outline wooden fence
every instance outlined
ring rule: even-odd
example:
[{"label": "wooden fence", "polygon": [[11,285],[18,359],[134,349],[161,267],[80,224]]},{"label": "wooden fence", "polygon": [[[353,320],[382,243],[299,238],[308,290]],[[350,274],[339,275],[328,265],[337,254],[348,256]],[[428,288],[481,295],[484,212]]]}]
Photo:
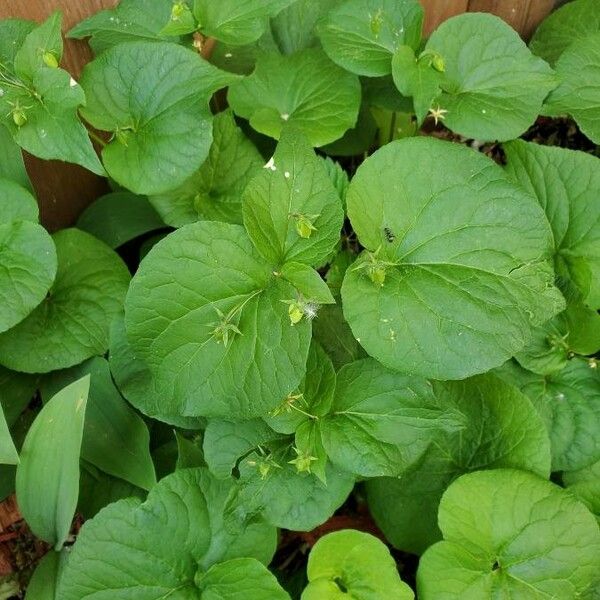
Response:
[{"label": "wooden fence", "polygon": [[[54,161],[42,161],[34,157],[26,156],[27,167],[39,197],[42,222],[52,231],[73,224],[83,209],[106,190],[105,181],[79,167]],[[447,18],[468,11],[483,11],[495,13],[507,21],[526,38],[534,31],[537,25],[553,8],[557,0],[421,0],[426,10],[426,33],[429,33]],[[40,21],[59,8],[64,14],[64,32],[79,21],[103,8],[108,8],[117,4],[118,0],[0,0],[0,18],[19,17]],[[90,50],[85,42],[67,39],[63,66],[77,78],[82,68],[91,57]]]}]

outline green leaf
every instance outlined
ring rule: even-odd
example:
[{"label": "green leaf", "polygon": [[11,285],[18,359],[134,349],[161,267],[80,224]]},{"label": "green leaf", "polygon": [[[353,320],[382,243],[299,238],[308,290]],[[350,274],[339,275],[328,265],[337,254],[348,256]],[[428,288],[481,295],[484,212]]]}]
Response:
[{"label": "green leaf", "polygon": [[254,600],[290,600],[290,596],[281,588],[274,575],[256,560],[247,558],[238,558],[213,566],[205,573],[198,577],[196,582],[200,590],[201,596],[207,598],[213,598],[220,600],[233,600],[245,596]]},{"label": "green leaf", "polygon": [[[81,110],[83,117],[95,128],[113,133],[113,139],[103,148],[102,157],[109,175],[121,185],[138,194],[157,194],[171,190],[184,183],[200,166],[208,154],[212,138],[212,119],[207,104],[213,92],[235,81],[237,77],[216,69],[193,52],[177,45],[147,42],[134,42],[109,49],[84,68],[81,84],[86,91],[87,103]],[[138,82],[134,87],[129,83],[134,80]]]},{"label": "green leaf", "polygon": [[58,552],[68,537],[77,502],[79,487],[79,460],[90,379],[86,376],[68,386],[55,395],[42,409],[31,426],[22,447],[20,457],[21,461],[17,468],[16,483],[17,500],[22,514],[36,536],[53,545]]},{"label": "green leaf", "polygon": [[368,154],[374,145],[377,132],[377,124],[369,107],[363,103],[360,108],[357,120],[353,128],[347,130],[343,136],[333,142],[322,147],[322,151],[332,156],[349,157]]},{"label": "green leaf", "polygon": [[[392,72],[394,83],[402,95],[413,97],[414,110],[418,123],[422,123],[434,105],[434,101],[441,92],[441,86],[444,79],[444,74],[434,68],[430,60],[416,57],[414,50],[408,46],[400,46],[394,54],[392,62]],[[443,111],[438,118],[445,119]]]},{"label": "green leaf", "polygon": [[369,507],[378,525],[393,545],[405,551],[420,553],[441,536],[435,523],[439,501],[446,487],[457,477],[469,471],[505,467],[527,470],[547,478],[550,472],[550,443],[541,419],[529,400],[514,387],[489,374],[460,382],[434,383],[434,393],[448,407],[463,415],[464,429],[449,434],[434,445],[398,479],[383,478],[369,481],[367,487]]},{"label": "green leaf", "polygon": [[424,15],[422,5],[416,0],[349,0],[328,13],[319,28],[319,36],[325,51],[332,60],[345,69],[357,74],[372,77],[389,75],[392,71],[391,60],[399,46],[406,45],[416,50],[420,46]]},{"label": "green leaf", "polygon": [[344,0],[297,0],[278,14],[278,15],[271,19],[271,31],[278,48],[282,54],[291,54],[312,47],[317,46],[319,42],[315,31],[315,27],[320,19],[324,17],[331,9],[340,4]]},{"label": "green leaf", "polygon": [[[318,476],[314,473],[298,472],[296,465],[289,462],[297,459],[298,455],[292,448],[294,441],[283,437],[277,442],[267,445],[243,458],[239,464],[241,489],[241,503],[247,510],[259,512],[268,522],[277,527],[298,531],[310,531],[327,520],[345,501],[353,488],[354,477],[328,463],[323,476]],[[259,467],[264,460],[268,461],[267,473],[261,476]]]},{"label": "green leaf", "polygon": [[35,21],[13,18],[0,20],[0,62],[8,66],[13,66],[17,52],[19,51],[28,36],[38,25]]},{"label": "green leaf", "polygon": [[244,223],[249,235],[259,252],[270,262],[279,265],[292,261],[318,267],[329,255],[338,241],[344,217],[340,199],[322,163],[316,156],[304,136],[293,131],[283,135],[274,156],[265,167],[249,184],[244,192],[243,209]]},{"label": "green leaf", "polygon": [[240,422],[210,419],[204,432],[203,449],[205,459],[210,470],[218,478],[229,478],[237,464],[238,459],[251,451],[262,443],[274,440],[281,437],[259,418]]},{"label": "green leaf", "polygon": [[28,584],[25,600],[55,600],[56,590],[66,555],[58,552],[49,551],[38,564]]},{"label": "green leaf", "polygon": [[[17,184],[31,192],[33,189],[24,164],[22,153],[18,145],[14,141],[10,133],[6,127],[0,125],[0,179],[12,181],[13,186]],[[36,206],[36,218],[31,220],[37,221],[37,203]]]},{"label": "green leaf", "polygon": [[68,37],[79,39],[91,36],[90,44],[96,55],[111,47],[124,42],[149,41],[178,41],[178,40],[160,33],[165,23],[169,20],[173,4],[172,0],[121,0],[114,9],[99,11],[81,22],[68,32]]},{"label": "green leaf", "polygon": [[58,265],[56,277],[48,295],[24,320],[8,331],[0,335],[0,363],[10,369],[31,373],[43,373],[75,365],[92,356],[102,354],[107,350],[109,327],[112,320],[121,310],[130,279],[129,271],[119,257],[108,247],[88,234],[76,229],[67,229],[54,234]]},{"label": "green leaf", "polygon": [[288,302],[295,300],[295,289],[273,273],[275,268],[262,260],[241,227],[217,222],[200,222],[182,227],[158,243],[145,258],[132,282],[126,303],[125,319],[128,336],[136,354],[147,364],[154,377],[158,392],[169,399],[169,414],[188,416],[218,416],[242,419],[264,414],[279,404],[299,383],[304,373],[311,332],[310,320],[303,318],[293,327],[288,316]]},{"label": "green leaf", "polygon": [[272,411],[264,419],[273,430],[283,434],[294,434],[302,424],[310,420],[317,421],[329,412],[336,387],[336,375],[331,360],[318,344],[312,341],[306,365],[306,375],[296,391],[283,400],[281,404]]},{"label": "green leaf", "polygon": [[597,10],[597,3],[593,0],[576,0],[562,6],[548,16],[537,29],[530,42],[530,48],[532,52],[554,66],[564,52],[576,41],[600,31],[600,14]]},{"label": "green leaf", "polygon": [[[152,598],[167,597],[179,600],[189,600],[199,597],[199,591],[194,582],[209,576],[211,566],[240,557],[264,558],[264,540],[268,539],[273,554],[275,537],[274,529],[261,522],[250,524],[224,512],[225,501],[234,491],[232,483],[215,481],[205,469],[188,469],[179,471],[161,480],[143,504],[137,499],[122,500],[107,507],[83,527],[64,571],[59,590],[61,600],[83,600],[94,597],[124,598],[133,594],[138,598]],[[177,544],[164,543],[168,539],[177,539]]]},{"label": "green leaf", "polygon": [[358,78],[337,66],[320,49],[308,49],[289,56],[282,56],[276,53],[266,53],[260,56],[253,74],[229,88],[228,97],[229,103],[236,114],[249,120],[253,128],[259,132],[278,139],[285,128],[293,126],[303,132],[313,146],[322,146],[338,139],[356,124],[360,105],[360,84]]},{"label": "green leaf", "polygon": [[422,600],[454,598],[567,598],[586,597],[596,583],[600,566],[600,531],[591,513],[570,495],[554,485],[528,473],[512,470],[499,470],[468,474],[453,483],[445,493],[440,506],[439,521],[445,540],[434,545],[421,558],[417,575],[417,591]]},{"label": "green leaf", "polygon": [[294,0],[245,0],[241,3],[237,0],[222,0],[218,3],[211,0],[195,0],[193,12],[199,24],[199,29],[205,36],[214,38],[224,43],[238,46],[248,44],[259,39],[267,27],[269,17],[273,16],[294,2]]},{"label": "green leaf", "polygon": [[548,94],[557,84],[553,71],[544,61],[532,55],[515,30],[497,16],[481,13],[467,13],[452,18],[441,25],[429,38],[426,48],[441,55],[445,62],[444,92],[436,101],[446,112],[444,122],[453,132],[479,140],[508,140],[520,137],[536,119]]},{"label": "green leaf", "polygon": [[201,424],[200,419],[182,416],[177,413],[177,404],[170,403],[168,397],[158,393],[153,375],[144,362],[134,351],[127,339],[123,315],[120,315],[113,320],[110,330],[110,340],[109,363],[112,375],[118,388],[123,395],[137,410],[154,419],[185,429],[199,429]]},{"label": "green leaf", "polygon": [[95,236],[110,247],[115,249],[130,241],[147,233],[165,228],[165,224],[146,198],[126,192],[114,192],[99,198],[83,211],[78,220],[77,227]]},{"label": "green leaf", "polygon": [[286,262],[282,268],[280,273],[283,278],[294,286],[301,296],[310,301],[314,301],[320,304],[335,304],[335,300],[332,295],[326,283],[315,270],[305,264],[294,262]]},{"label": "green leaf", "polygon": [[1,211],[0,224],[7,224],[16,221],[26,221],[38,223],[39,219],[39,208],[36,200],[26,188],[12,180],[8,179],[0,178],[0,207]]},{"label": "green leaf", "polygon": [[18,465],[19,461],[19,456],[11,436],[2,405],[0,405],[0,464]]},{"label": "green leaf", "polygon": [[328,305],[322,307],[313,323],[313,339],[319,343],[327,353],[332,361],[335,368],[338,369],[344,365],[367,355],[366,354],[354,336],[350,327],[345,320],[341,305]]},{"label": "green leaf", "polygon": [[51,237],[42,226],[37,223],[37,204],[31,195],[23,188],[11,182],[0,180],[0,263],[2,267],[0,271],[0,333],[5,332],[22,321],[43,301],[54,281],[57,270],[57,254]]},{"label": "green leaf", "polygon": [[[16,75],[25,80],[32,80],[40,67],[56,68],[62,57],[63,45],[61,33],[62,13],[58,11],[52,14],[46,21],[32,30],[24,40],[21,46],[14,56],[14,66]],[[49,61],[52,65],[55,60],[57,65],[50,66]]]},{"label": "green leaf", "polygon": [[600,428],[600,378],[594,360],[572,359],[564,369],[546,376],[542,376],[527,372],[510,363],[498,371],[498,375],[518,386],[530,399],[545,423],[550,437],[552,452],[552,471],[581,469],[600,459],[600,448],[597,441]]},{"label": "green leaf", "polygon": [[199,443],[202,441],[201,436],[189,439],[176,430],[175,434],[178,453],[176,467],[177,470],[188,468],[201,467],[207,466]]},{"label": "green leaf", "polygon": [[31,81],[23,82],[1,67],[0,72],[15,82],[6,88],[0,98],[0,124],[4,121],[16,143],[29,153],[46,160],[56,159],[80,165],[99,175],[106,175],[90,140],[86,129],[80,121],[77,112],[79,107],[85,103],[85,96],[80,86],[73,80],[68,72],[58,68],[45,66],[38,67],[31,77]]},{"label": "green leaf", "polygon": [[544,210],[551,225],[554,237],[555,264],[558,272],[565,270],[578,287],[586,302],[594,308],[600,308],[600,211],[594,190],[600,187],[600,160],[586,153],[529,143],[517,140],[504,145],[507,161],[506,170],[510,178],[537,199]]},{"label": "green leaf", "polygon": [[77,510],[86,519],[92,518],[103,508],[112,503],[125,498],[134,497],[145,499],[146,493],[141,489],[125,481],[111,476],[82,460],[81,464],[79,496]]},{"label": "green leaf", "polygon": [[302,600],[341,600],[348,597],[358,600],[411,600],[415,597],[409,586],[400,579],[395,561],[384,543],[370,534],[349,529],[327,534],[318,541],[310,552],[307,569],[309,583],[302,594]]},{"label": "green leaf", "polygon": [[37,388],[37,377],[20,373],[10,371],[0,366],[0,404],[4,412],[5,417],[10,429],[14,425],[31,400]]},{"label": "green leaf", "polygon": [[534,329],[562,310],[565,301],[553,284],[554,275],[549,261],[552,245],[551,231],[542,211],[534,199],[509,182],[500,168],[486,157],[467,148],[429,138],[413,138],[390,143],[364,162],[352,181],[347,198],[349,217],[365,252],[346,273],[342,289],[344,313],[356,337],[369,354],[392,369],[439,379],[459,379],[497,367],[524,347]]},{"label": "green leaf", "polygon": [[169,22],[161,29],[160,34],[167,36],[180,36],[192,33],[197,30],[198,25],[190,7],[185,0],[178,0],[173,3]]},{"label": "green leaf", "polygon": [[556,63],[556,71],[560,81],[558,88],[551,93],[546,102],[545,112],[554,116],[567,114],[573,117],[583,133],[595,143],[600,143],[600,104],[597,97],[600,92],[600,72],[598,68],[600,61],[600,32],[577,41],[567,48]]},{"label": "green leaf", "polygon": [[600,523],[600,460],[592,465],[576,471],[569,471],[563,472],[562,476],[563,482],[569,491],[573,494],[583,503],[587,506],[590,511],[594,513]]},{"label": "green leaf", "polygon": [[149,490],[157,483],[149,448],[150,437],[146,424],[127,404],[119,393],[113,382],[107,361],[100,357],[93,357],[84,363],[66,371],[58,371],[46,378],[42,387],[42,397],[64,387],[69,383],[89,374],[91,378],[81,453],[82,458],[109,474],[122,479],[142,489]]},{"label": "green leaf", "polygon": [[371,358],[346,365],[338,372],[334,399],[329,412],[320,422],[323,444],[328,455],[334,464],[343,469],[363,477],[396,476],[411,466],[444,431],[461,430],[460,413],[436,397],[429,382],[419,378],[402,375],[387,369]]},{"label": "green leaf", "polygon": [[207,159],[196,173],[179,187],[163,194],[150,196],[149,200],[167,224],[178,227],[201,220],[210,220],[242,224],[242,194],[248,183],[259,171],[265,162],[256,148],[237,126],[231,112],[218,113],[214,120],[213,141]]}]

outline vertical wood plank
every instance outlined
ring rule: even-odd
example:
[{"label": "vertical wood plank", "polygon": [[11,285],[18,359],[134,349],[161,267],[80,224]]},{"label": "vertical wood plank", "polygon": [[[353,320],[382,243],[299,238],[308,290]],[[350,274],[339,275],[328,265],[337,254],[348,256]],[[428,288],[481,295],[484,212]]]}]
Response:
[{"label": "vertical wood plank", "polygon": [[543,18],[549,14],[554,6],[554,0],[469,0],[469,12],[490,12],[502,18],[521,34],[526,40],[531,35]]},{"label": "vertical wood plank", "polygon": [[425,10],[425,21],[424,30],[426,37],[439,26],[445,20],[453,16],[466,12],[468,8],[468,4],[469,0],[420,0]]},{"label": "vertical wood plank", "polygon": [[[26,154],[25,158],[27,169],[32,180],[38,199],[42,223],[51,231],[72,225],[81,213],[93,200],[107,191],[107,185],[105,180],[78,166],[55,161],[44,161]],[[63,11],[63,32],[67,31],[79,21],[104,8],[110,8],[117,4],[118,0],[0,0],[0,19],[18,17],[41,22],[57,9]],[[84,65],[91,59],[91,52],[86,42],[66,39],[65,50],[61,66],[78,78]]]}]

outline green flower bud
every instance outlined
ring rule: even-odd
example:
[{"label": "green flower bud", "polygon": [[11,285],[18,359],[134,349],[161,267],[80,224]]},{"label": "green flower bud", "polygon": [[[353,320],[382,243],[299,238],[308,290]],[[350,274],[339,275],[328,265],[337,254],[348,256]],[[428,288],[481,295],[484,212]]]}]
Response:
[{"label": "green flower bud", "polygon": [[17,127],[21,127],[27,123],[28,119],[26,114],[24,110],[20,108],[15,108],[12,112],[12,117],[13,121]]},{"label": "green flower bud", "polygon": [[444,58],[440,55],[436,53],[433,57],[432,62],[432,67],[437,71],[441,73],[445,72],[445,62]]},{"label": "green flower bud", "polygon": [[42,56],[43,61],[45,65],[51,68],[58,68],[59,64],[58,60],[56,56],[53,52],[49,51],[45,51]]},{"label": "green flower bud", "polygon": [[312,232],[318,229],[313,225],[311,217],[309,216],[299,214],[295,215],[296,221],[296,230],[298,234],[301,238],[307,239],[311,237]]},{"label": "green flower bud", "polygon": [[368,271],[369,276],[373,283],[381,287],[383,286],[386,278],[386,269],[384,265],[379,264],[371,265]]},{"label": "green flower bud", "polygon": [[288,313],[292,326],[298,323],[303,319],[304,313],[302,305],[298,302],[290,302],[288,309]]}]

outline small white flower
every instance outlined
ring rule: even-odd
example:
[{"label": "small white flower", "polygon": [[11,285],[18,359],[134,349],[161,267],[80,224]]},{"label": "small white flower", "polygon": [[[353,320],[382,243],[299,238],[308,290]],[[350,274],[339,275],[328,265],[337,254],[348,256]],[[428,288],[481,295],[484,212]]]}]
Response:
[{"label": "small white flower", "polygon": [[273,171],[276,171],[276,165],[275,167],[274,157],[272,157],[264,166],[263,168]]}]

